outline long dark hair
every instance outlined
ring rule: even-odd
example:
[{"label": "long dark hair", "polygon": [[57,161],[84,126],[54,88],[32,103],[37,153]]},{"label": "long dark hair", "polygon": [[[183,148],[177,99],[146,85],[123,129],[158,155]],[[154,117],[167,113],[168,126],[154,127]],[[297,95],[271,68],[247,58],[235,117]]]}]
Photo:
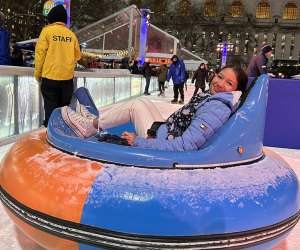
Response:
[{"label": "long dark hair", "polygon": [[201,66],[205,66],[205,63],[201,63],[199,67],[197,68],[200,70],[206,70],[205,67],[202,69]]},{"label": "long dark hair", "polygon": [[224,67],[223,67],[219,72],[223,70],[224,69],[229,68],[233,70],[236,76],[238,82],[237,89],[238,90],[244,92],[246,88],[248,80],[248,76],[247,75],[241,67],[237,65],[228,65]]}]

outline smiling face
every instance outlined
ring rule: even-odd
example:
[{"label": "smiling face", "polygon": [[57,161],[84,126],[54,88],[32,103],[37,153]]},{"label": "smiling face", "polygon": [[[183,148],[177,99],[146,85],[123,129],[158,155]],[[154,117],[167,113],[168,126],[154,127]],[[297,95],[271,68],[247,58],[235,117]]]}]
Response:
[{"label": "smiling face", "polygon": [[211,94],[214,94],[222,92],[229,92],[237,90],[238,82],[236,74],[234,70],[230,68],[223,68],[219,73],[215,75],[211,82],[210,89]]},{"label": "smiling face", "polygon": [[265,54],[266,58],[268,58],[269,59],[272,55],[272,50],[266,53]]}]

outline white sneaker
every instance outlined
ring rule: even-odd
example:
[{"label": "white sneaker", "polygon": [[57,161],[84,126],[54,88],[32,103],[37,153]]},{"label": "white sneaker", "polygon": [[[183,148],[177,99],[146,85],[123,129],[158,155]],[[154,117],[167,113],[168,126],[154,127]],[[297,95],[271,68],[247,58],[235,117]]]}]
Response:
[{"label": "white sneaker", "polygon": [[83,138],[87,138],[97,134],[97,130],[95,129],[91,120],[87,118],[82,116],[67,106],[61,107],[61,111],[62,117],[65,122],[74,132],[77,136]]},{"label": "white sneaker", "polygon": [[78,103],[76,107],[76,112],[80,114],[80,115],[93,121],[96,118],[98,117],[88,111],[88,109],[83,105],[79,103]]}]

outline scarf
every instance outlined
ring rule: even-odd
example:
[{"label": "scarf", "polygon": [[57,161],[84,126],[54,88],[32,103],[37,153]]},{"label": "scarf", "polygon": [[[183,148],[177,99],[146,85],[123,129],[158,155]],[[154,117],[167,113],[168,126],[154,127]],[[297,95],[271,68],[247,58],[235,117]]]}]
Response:
[{"label": "scarf", "polygon": [[166,125],[168,130],[167,135],[167,140],[171,140],[182,135],[184,132],[189,126],[195,114],[197,109],[196,107],[201,103],[202,103],[201,107],[205,102],[203,101],[205,100],[212,95],[208,94],[199,93],[191,98],[191,100],[181,108],[173,113],[166,121]]}]

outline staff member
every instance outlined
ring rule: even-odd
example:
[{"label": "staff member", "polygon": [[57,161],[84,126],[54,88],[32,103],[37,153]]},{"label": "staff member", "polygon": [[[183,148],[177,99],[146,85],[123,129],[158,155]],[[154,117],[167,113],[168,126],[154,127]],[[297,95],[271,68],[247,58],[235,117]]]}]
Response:
[{"label": "staff member", "polygon": [[43,28],[38,40],[35,51],[35,66],[34,75],[37,81],[41,83],[41,90],[44,101],[45,119],[43,123],[45,127],[47,127],[50,116],[53,110],[59,107],[62,107],[70,104],[73,92],[73,81],[75,64],[81,57],[80,49],[78,41],[74,33],[66,27],[67,21],[67,13],[65,9],[62,5],[57,5],[51,9],[48,15],[48,19],[49,25]]}]

